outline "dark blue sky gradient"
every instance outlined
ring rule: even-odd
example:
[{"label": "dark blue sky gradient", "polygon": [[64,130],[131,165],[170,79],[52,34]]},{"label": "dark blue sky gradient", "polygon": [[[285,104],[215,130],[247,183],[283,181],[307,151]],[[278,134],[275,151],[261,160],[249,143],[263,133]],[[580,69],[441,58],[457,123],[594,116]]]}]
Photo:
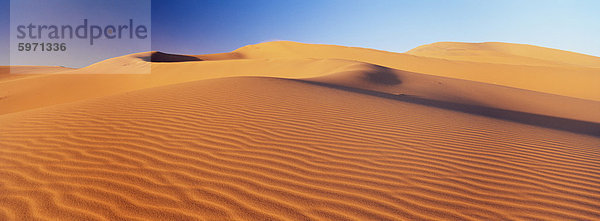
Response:
[{"label": "dark blue sky gradient", "polygon": [[[332,44],[363,47],[399,52],[403,52],[420,45],[441,41],[482,42],[495,41],[532,44],[600,56],[600,1],[589,0],[571,1],[549,0],[514,0],[492,1],[465,0],[457,1],[409,1],[389,0],[385,1],[347,0],[285,0],[281,1],[267,0],[240,1],[234,0],[154,0],[152,4],[152,49],[167,52],[193,54],[216,53],[230,51],[245,45],[274,40],[289,40],[310,43]],[[8,20],[9,0],[0,0],[0,27],[2,31],[0,37],[0,64],[8,64]]]}]

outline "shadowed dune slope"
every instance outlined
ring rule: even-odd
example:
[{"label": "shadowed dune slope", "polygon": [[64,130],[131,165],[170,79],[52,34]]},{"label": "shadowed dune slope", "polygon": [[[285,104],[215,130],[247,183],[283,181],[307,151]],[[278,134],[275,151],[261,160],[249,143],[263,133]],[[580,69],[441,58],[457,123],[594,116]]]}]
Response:
[{"label": "shadowed dune slope", "polygon": [[[368,64],[358,64],[348,67],[343,71],[328,75],[304,79],[313,82],[317,82],[337,86],[380,92],[387,94],[396,95],[400,97],[405,96],[457,104],[462,104],[543,115],[591,122],[600,123],[600,102],[574,98],[513,88],[471,81],[414,73]],[[600,132],[596,128],[594,134],[600,135]]]},{"label": "shadowed dune slope", "polygon": [[152,62],[177,62],[196,61],[201,61],[203,60],[199,58],[194,56],[186,55],[170,54],[161,52],[153,51],[152,53],[151,51],[149,56],[142,56],[138,57],[145,61]]},{"label": "shadowed dune slope", "polygon": [[593,56],[566,51],[524,44],[505,43],[497,42],[474,43],[452,42],[438,42],[436,43],[420,46],[405,53],[420,56],[456,60],[497,63],[524,65],[559,66],[576,66],[600,68],[600,57]]},{"label": "shadowed dune slope", "polygon": [[68,220],[190,220],[199,219],[222,220],[399,220],[506,220],[510,219],[585,220],[600,220],[600,157],[598,151],[598,138],[487,118],[284,79],[243,77],[200,81],[149,89],[0,116],[0,184],[1,218],[20,220],[51,219]]}]

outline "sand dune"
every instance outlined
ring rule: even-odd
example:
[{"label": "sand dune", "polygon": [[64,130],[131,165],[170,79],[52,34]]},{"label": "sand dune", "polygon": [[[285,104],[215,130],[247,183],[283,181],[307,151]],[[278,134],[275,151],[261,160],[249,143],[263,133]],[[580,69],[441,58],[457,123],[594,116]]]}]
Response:
[{"label": "sand dune", "polygon": [[41,74],[45,74],[58,73],[71,70],[73,69],[68,68],[60,67],[38,66],[0,66],[0,82],[6,82],[18,79],[26,78],[30,78],[38,76]]},{"label": "sand dune", "polygon": [[[573,98],[476,82],[429,75],[398,70],[361,62],[336,59],[287,58],[273,59],[254,59],[182,62],[189,61],[191,56],[168,55],[166,59],[173,59],[165,63],[148,63],[146,58],[158,54],[154,52],[129,55],[101,62],[82,69],[66,71],[59,74],[48,74],[18,81],[0,81],[0,87],[4,89],[4,93],[0,92],[0,102],[4,107],[0,113],[8,113],[115,94],[142,89],[197,80],[237,76],[258,76],[292,78],[376,91],[396,95],[407,95],[440,101],[481,106],[591,122],[600,123],[600,102]],[[152,65],[152,74],[102,74],[118,68],[117,73],[141,73],[147,65]],[[153,59],[165,59],[165,54],[161,53]]]},{"label": "sand dune", "polygon": [[[112,59],[80,69],[53,74],[45,74],[25,79],[5,81],[0,77],[0,96],[6,99],[0,99],[0,114],[15,112],[75,101],[127,92],[147,88],[197,80],[235,76],[264,76],[297,78],[321,76],[333,73],[340,69],[357,63],[352,61],[324,59],[269,59],[247,60],[235,60],[169,63],[149,63],[139,58],[149,55],[148,53],[141,53]],[[149,67],[145,65],[152,65],[152,72],[148,74],[113,74],[116,73],[142,73]]]},{"label": "sand dune", "polygon": [[[392,69],[379,66],[362,64],[349,67],[345,70],[329,75],[306,79],[306,80],[351,88],[356,88],[396,95],[414,97],[460,104],[464,104],[530,113],[600,123],[600,102],[573,98],[489,84],[463,80],[421,74]],[[600,134],[599,129],[596,134]]]},{"label": "sand dune", "polygon": [[[497,64],[488,62],[459,61],[418,56],[400,53],[394,53],[369,49],[337,46],[333,45],[318,45],[281,41],[279,42],[270,42],[243,47],[235,51],[236,55],[246,58],[304,58],[308,57],[319,58],[334,58],[360,61],[406,71],[475,81],[536,91],[585,99],[600,101],[600,92],[597,88],[597,82],[600,82],[600,68],[555,66],[551,67],[543,66]],[[589,56],[592,61],[589,63],[600,64],[600,58]]]},{"label": "sand dune", "polygon": [[529,45],[521,44],[495,42],[475,43],[450,42],[440,42],[431,44],[420,46],[407,52],[407,54],[421,56],[455,60],[508,64],[525,65],[556,66],[578,66],[585,67],[600,68],[600,58],[593,56],[566,51]]},{"label": "sand dune", "polygon": [[28,76],[26,75],[18,75],[21,74],[30,74],[28,75],[37,74],[41,74],[56,73],[70,70],[74,70],[73,69],[64,67],[46,66],[0,66],[0,73],[2,76],[6,76],[9,74],[15,74],[10,76],[16,76],[14,77],[23,76]]},{"label": "sand dune", "polygon": [[503,121],[283,79],[263,78],[230,78],[180,84],[0,116],[1,164],[0,172],[3,218],[24,220],[39,218],[96,220],[101,219],[249,220],[310,219],[328,220],[467,219],[507,219],[592,220],[599,219],[600,194],[597,147],[600,139]]},{"label": "sand dune", "polygon": [[[149,54],[144,53],[125,56],[103,62],[78,70],[73,70],[59,74],[38,76],[34,78],[4,82],[0,80],[0,87],[4,89],[4,94],[0,92],[0,102],[4,107],[0,113],[8,113],[115,94],[142,89],[204,79],[238,76],[280,77],[306,80],[397,95],[406,95],[447,102],[473,105],[591,122],[600,123],[600,102],[585,100],[476,82],[428,75],[403,71],[355,61],[332,59],[255,59],[170,63],[152,63],[152,74],[97,74],[107,72],[112,67],[119,67],[118,73],[126,72],[139,73],[145,68],[139,59]],[[187,61],[187,57],[180,57]],[[122,65],[130,63],[135,65]],[[94,73],[98,75],[88,75]]]},{"label": "sand dune", "polygon": [[[596,85],[600,78],[595,57],[531,46],[489,43],[479,44],[440,43],[418,48],[405,54],[328,45],[314,45],[289,42],[271,42],[241,48],[233,52],[207,55],[184,55],[150,52],[127,55],[106,60],[81,69],[50,67],[13,67],[18,74],[8,74],[10,66],[0,68],[0,220],[394,220],[599,220],[600,204],[600,92]],[[547,55],[538,56],[539,49]]]}]

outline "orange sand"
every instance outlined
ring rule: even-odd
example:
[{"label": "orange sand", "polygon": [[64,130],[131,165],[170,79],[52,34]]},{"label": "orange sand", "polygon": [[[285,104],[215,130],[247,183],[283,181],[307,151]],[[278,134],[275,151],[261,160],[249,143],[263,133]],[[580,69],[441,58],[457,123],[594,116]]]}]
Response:
[{"label": "orange sand", "polygon": [[[0,215],[0,220],[58,219],[62,220],[467,220],[545,219],[550,220],[600,220],[600,90],[593,81],[600,79],[600,58],[533,46],[492,43],[477,44],[441,43],[435,47],[460,48],[460,52],[423,46],[403,54],[348,47],[279,42],[244,47],[233,52],[213,55],[182,56],[153,53],[152,74],[105,74],[116,70],[120,73],[135,72],[149,61],[150,52],[111,59],[82,69],[72,70],[49,67],[19,67],[20,74],[7,74],[7,67],[0,68]],[[536,50],[549,50],[546,57],[539,57]]]}]

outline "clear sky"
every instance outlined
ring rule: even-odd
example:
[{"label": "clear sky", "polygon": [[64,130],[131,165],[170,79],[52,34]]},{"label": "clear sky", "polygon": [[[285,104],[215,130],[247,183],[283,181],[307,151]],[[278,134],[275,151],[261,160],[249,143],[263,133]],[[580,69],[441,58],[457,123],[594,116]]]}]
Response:
[{"label": "clear sky", "polygon": [[[495,41],[531,44],[600,56],[600,1],[509,0],[497,1],[464,0],[460,1],[411,1],[393,0],[388,1],[338,0],[254,0],[250,1],[226,0],[153,0],[152,5],[152,49],[166,52],[196,54],[227,52],[245,45],[274,40],[289,40],[303,42],[365,47],[397,52],[403,52],[420,45],[442,41],[476,42]],[[9,0],[0,0],[0,64],[4,65],[8,64],[9,35]]]}]

